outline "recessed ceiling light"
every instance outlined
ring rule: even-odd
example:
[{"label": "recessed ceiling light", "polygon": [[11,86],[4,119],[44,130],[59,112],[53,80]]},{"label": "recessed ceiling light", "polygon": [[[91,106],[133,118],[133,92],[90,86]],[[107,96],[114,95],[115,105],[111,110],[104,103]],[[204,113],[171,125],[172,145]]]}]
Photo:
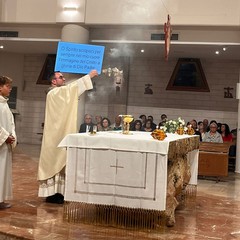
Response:
[{"label": "recessed ceiling light", "polygon": [[144,51],[144,49],[141,49],[142,54]]},{"label": "recessed ceiling light", "polygon": [[62,9],[64,9],[64,11],[77,11],[78,7],[77,9],[77,6],[66,6]]},{"label": "recessed ceiling light", "polygon": [[228,49],[225,47],[223,47],[223,51],[226,51]]},{"label": "recessed ceiling light", "polygon": [[2,45],[0,45],[0,49],[3,49],[5,47]]},{"label": "recessed ceiling light", "polygon": [[214,54],[219,55],[220,52],[218,50],[214,52],[216,53]]}]

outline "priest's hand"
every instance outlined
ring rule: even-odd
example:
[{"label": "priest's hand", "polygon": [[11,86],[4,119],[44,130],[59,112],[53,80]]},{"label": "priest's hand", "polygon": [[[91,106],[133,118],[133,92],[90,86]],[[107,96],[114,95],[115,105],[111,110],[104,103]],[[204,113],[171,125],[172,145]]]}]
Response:
[{"label": "priest's hand", "polygon": [[87,74],[91,77],[89,78],[94,78],[92,77],[98,76],[98,74],[97,70],[91,70],[89,74]]},{"label": "priest's hand", "polygon": [[8,144],[13,144],[15,140],[15,138],[14,137],[10,135],[6,140],[5,142]]}]

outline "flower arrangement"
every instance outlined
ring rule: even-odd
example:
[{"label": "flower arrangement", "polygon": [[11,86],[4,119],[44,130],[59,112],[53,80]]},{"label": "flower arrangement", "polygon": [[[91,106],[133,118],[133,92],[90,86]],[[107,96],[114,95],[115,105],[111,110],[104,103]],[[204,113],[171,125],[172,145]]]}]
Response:
[{"label": "flower arrangement", "polygon": [[174,120],[169,120],[165,122],[167,123],[163,124],[165,125],[159,128],[164,130],[164,132],[169,133],[176,133],[178,128],[182,127],[183,129],[185,125],[185,121],[182,119],[180,118],[182,117],[178,117],[178,119]]}]

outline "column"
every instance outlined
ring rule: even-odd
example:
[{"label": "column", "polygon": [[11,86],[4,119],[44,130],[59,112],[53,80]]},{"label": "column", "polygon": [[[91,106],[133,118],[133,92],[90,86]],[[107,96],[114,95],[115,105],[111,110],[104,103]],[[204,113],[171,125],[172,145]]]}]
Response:
[{"label": "column", "polygon": [[236,154],[236,159],[235,172],[240,173],[240,69],[239,71],[239,83],[237,83],[236,92],[236,97],[238,100],[238,115],[237,130],[237,134],[236,151],[237,151]]},{"label": "column", "polygon": [[[63,27],[62,30],[61,40],[65,42],[70,42],[87,44],[89,40],[89,31],[86,29],[80,26],[73,24],[68,24]],[[84,120],[85,108],[85,93],[80,96],[78,106],[78,129],[83,120]],[[69,74],[67,79],[69,80],[70,76],[70,74]]]}]

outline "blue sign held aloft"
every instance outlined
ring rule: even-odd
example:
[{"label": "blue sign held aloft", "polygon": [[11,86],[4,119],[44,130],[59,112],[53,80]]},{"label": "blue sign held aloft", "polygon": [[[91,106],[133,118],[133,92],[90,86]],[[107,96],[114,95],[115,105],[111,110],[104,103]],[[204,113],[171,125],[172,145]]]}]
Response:
[{"label": "blue sign held aloft", "polygon": [[91,70],[95,69],[100,74],[102,69],[102,65],[105,47],[103,46],[92,45],[86,44],[82,44],[66,42],[59,42],[58,45],[57,55],[56,56],[55,71],[58,71],[68,73],[77,73],[86,74],[90,72]]}]

